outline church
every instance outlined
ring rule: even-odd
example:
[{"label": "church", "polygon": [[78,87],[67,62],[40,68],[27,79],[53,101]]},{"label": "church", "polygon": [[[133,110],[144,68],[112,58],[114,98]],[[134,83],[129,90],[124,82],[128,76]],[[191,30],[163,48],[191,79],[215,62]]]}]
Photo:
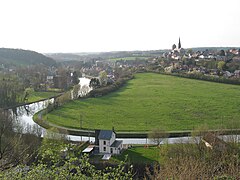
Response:
[{"label": "church", "polygon": [[178,46],[175,45],[177,44],[174,44],[172,45],[171,56],[173,59],[179,59],[177,60],[181,59],[181,56],[182,58],[185,53],[185,50],[182,48],[181,43],[180,36],[179,39]]}]

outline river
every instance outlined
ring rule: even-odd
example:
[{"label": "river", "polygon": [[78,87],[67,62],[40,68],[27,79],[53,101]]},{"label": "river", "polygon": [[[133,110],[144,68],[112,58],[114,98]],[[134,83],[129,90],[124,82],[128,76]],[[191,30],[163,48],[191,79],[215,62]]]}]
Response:
[{"label": "river", "polygon": [[[27,105],[17,107],[17,116],[15,116],[17,122],[22,126],[23,132],[25,132],[30,129],[34,127],[39,129],[39,131],[41,131],[43,137],[46,132],[46,130],[45,129],[41,127],[33,121],[33,115],[38,112],[47,107],[49,103],[53,103],[54,99],[52,98],[53,99],[41,101],[36,103],[34,103]],[[83,96],[91,90],[91,89],[89,86],[90,79],[84,78],[79,78],[80,82],[79,83],[81,87],[79,91],[79,95],[82,96]],[[89,140],[89,137],[67,135],[67,139],[68,138],[73,141],[85,141]],[[95,141],[95,139],[91,138],[90,139],[91,141]]]},{"label": "river", "polygon": [[[40,101],[41,102],[33,103],[28,105],[22,106],[17,107],[17,113],[16,120],[21,124],[23,129],[27,128],[28,129],[35,126],[36,129],[36,127],[41,131],[42,135],[43,136],[44,136],[46,131],[45,129],[41,127],[33,121],[33,115],[43,109],[47,107],[48,104],[53,102],[53,99],[50,100]],[[142,138],[117,138],[118,140],[122,140],[124,145],[125,144],[154,144],[154,142],[150,140],[152,139]],[[178,143],[192,143],[194,138],[190,137],[178,137],[176,138],[167,138],[162,141],[162,143],[167,143],[171,144]],[[91,88],[87,85],[89,85],[90,79],[84,78],[80,78],[80,83],[81,87],[79,93],[80,96],[82,96],[91,90]],[[67,138],[71,140],[72,141],[87,141],[94,142],[96,138],[92,137],[84,136],[79,136],[67,135]],[[227,141],[228,141],[234,136],[221,136],[221,138]],[[236,141],[240,142],[240,135],[235,135],[234,137]],[[199,140],[199,138],[196,139]]]}]

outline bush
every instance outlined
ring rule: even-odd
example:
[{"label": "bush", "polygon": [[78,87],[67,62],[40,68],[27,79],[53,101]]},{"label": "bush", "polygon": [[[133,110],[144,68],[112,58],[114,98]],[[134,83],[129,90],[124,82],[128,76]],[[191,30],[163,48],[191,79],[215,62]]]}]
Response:
[{"label": "bush", "polygon": [[120,78],[114,83],[110,85],[103,87],[95,89],[91,91],[90,92],[88,96],[91,97],[97,97],[102,96],[117,90],[123,86],[128,80],[133,79],[134,76],[132,75],[128,75]]}]

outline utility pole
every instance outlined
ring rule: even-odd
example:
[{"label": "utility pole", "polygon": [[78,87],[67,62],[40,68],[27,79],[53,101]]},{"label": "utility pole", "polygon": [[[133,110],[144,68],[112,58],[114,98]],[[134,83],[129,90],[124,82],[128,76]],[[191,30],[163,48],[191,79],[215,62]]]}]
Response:
[{"label": "utility pole", "polygon": [[80,129],[82,129],[82,120],[83,122],[82,114],[80,114]]},{"label": "utility pole", "polygon": [[[80,112],[80,129],[82,129],[82,114]],[[82,140],[82,135],[81,137],[81,142]]]},{"label": "utility pole", "polygon": [[[147,120],[146,122],[146,134],[147,132]],[[147,143],[147,136],[146,138],[146,145]]]}]

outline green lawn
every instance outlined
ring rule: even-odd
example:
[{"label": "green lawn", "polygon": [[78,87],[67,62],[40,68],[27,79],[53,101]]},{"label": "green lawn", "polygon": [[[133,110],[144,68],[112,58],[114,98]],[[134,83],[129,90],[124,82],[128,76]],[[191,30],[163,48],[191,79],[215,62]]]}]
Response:
[{"label": "green lawn", "polygon": [[202,125],[207,125],[210,129],[227,128],[240,128],[240,86],[236,85],[232,85],[196,80],[151,73],[144,74],[136,74],[133,80],[128,81],[127,85],[122,88],[118,91],[102,97],[73,101],[47,114],[44,118],[53,123],[63,126],[74,128],[80,128],[80,119],[82,119],[82,128],[101,129],[110,129],[114,126],[115,130],[120,131],[143,131],[150,130],[157,127],[163,127],[169,131],[191,130]]},{"label": "green lawn", "polygon": [[111,157],[111,160],[114,161],[124,161],[127,154],[127,161],[131,163],[131,164],[133,163],[146,164],[156,162],[162,162],[164,158],[165,157],[161,157],[160,152],[160,148],[156,146],[142,147],[144,146],[135,146],[126,150],[120,155],[116,155]]},{"label": "green lawn", "polygon": [[[161,152],[161,149],[159,147],[155,146],[143,147],[145,146],[133,146],[133,147],[123,151],[120,155],[114,155],[110,158],[109,162],[115,163],[119,163],[120,161],[124,161],[127,155],[127,162],[129,162],[131,164],[136,164],[134,163],[143,164],[149,164],[155,162],[163,162],[165,157],[162,156],[160,152]],[[103,155],[93,155],[95,156],[90,156],[90,161],[95,162],[102,162],[105,160],[102,160]]]},{"label": "green lawn", "polygon": [[30,93],[28,100],[28,102],[33,102],[41,100],[47,98],[54,96],[58,94],[57,92],[34,92],[34,91]]}]

